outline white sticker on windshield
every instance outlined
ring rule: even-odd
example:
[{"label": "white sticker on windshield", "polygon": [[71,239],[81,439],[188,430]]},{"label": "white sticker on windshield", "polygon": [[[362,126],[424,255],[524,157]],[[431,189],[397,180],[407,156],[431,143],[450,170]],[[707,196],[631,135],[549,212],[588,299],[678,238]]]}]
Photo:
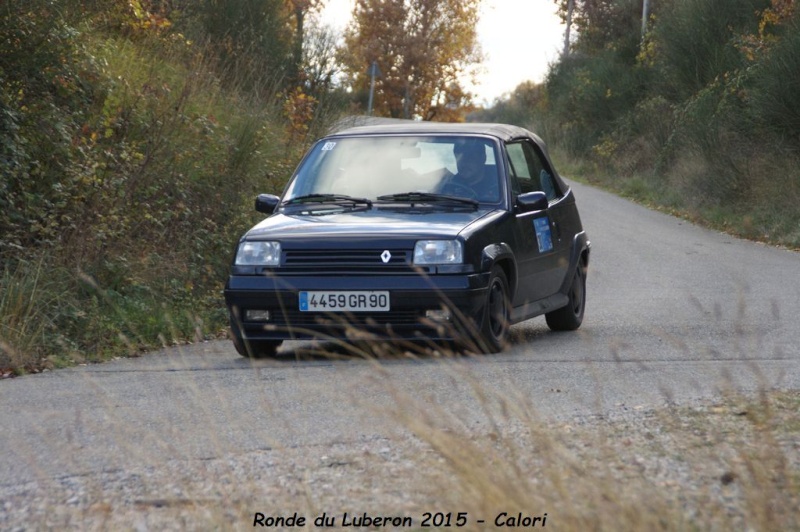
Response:
[{"label": "white sticker on windshield", "polygon": [[323,151],[329,151],[333,149],[335,147],[336,143],[337,142],[326,142],[321,149]]}]

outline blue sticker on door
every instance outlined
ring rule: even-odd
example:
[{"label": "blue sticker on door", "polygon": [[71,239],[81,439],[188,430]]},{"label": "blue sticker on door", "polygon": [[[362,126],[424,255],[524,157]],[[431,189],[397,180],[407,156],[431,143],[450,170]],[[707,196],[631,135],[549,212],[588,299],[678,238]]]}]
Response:
[{"label": "blue sticker on door", "polygon": [[552,237],[550,228],[549,217],[545,216],[544,217],[534,218],[533,223],[537,239],[538,247],[540,253],[549,251],[553,249]]}]

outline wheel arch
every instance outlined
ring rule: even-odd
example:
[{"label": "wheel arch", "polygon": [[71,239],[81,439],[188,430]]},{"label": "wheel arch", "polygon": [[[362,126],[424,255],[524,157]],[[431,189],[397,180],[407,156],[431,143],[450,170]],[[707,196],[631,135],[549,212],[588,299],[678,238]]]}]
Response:
[{"label": "wheel arch", "polygon": [[505,274],[509,287],[510,296],[513,298],[513,294],[515,294],[518,282],[518,274],[516,262],[514,254],[510,247],[505,243],[492,244],[483,249],[481,264],[481,271],[490,272],[495,265],[501,267]]},{"label": "wheel arch", "polygon": [[582,231],[576,234],[573,240],[570,255],[570,261],[567,272],[559,292],[563,294],[567,294],[570,288],[574,272],[576,268],[580,267],[584,276],[586,275],[590,259],[591,244],[585,232]]}]

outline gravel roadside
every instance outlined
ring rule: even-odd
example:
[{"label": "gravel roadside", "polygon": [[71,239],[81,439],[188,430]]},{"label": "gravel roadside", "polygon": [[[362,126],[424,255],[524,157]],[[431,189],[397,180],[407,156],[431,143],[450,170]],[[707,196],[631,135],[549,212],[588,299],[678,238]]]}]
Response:
[{"label": "gravel roadside", "polygon": [[408,529],[402,518],[411,517],[413,530],[436,524],[441,528],[484,530],[514,527],[553,528],[561,530],[656,527],[665,530],[703,529],[800,530],[800,391],[783,391],[750,398],[739,396],[687,406],[642,410],[620,406],[613,414],[546,423],[510,416],[490,430],[467,433],[421,416],[408,419],[408,438],[345,441],[329,445],[273,449],[195,460],[174,459],[146,464],[124,464],[114,471],[52,479],[43,474],[35,483],[0,486],[0,529],[163,530],[252,529],[259,518],[274,529],[317,530],[315,519],[325,516],[329,529]]}]

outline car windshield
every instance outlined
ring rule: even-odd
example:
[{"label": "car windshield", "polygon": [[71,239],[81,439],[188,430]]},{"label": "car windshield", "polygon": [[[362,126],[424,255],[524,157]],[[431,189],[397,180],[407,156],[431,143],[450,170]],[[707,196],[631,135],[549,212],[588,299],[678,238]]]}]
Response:
[{"label": "car windshield", "polygon": [[495,143],[488,138],[460,136],[365,136],[327,139],[317,143],[298,169],[296,175],[284,197],[284,204],[303,197],[323,195],[345,196],[382,204],[419,203],[426,198],[435,204],[437,195],[493,203],[499,202],[501,198]]}]

